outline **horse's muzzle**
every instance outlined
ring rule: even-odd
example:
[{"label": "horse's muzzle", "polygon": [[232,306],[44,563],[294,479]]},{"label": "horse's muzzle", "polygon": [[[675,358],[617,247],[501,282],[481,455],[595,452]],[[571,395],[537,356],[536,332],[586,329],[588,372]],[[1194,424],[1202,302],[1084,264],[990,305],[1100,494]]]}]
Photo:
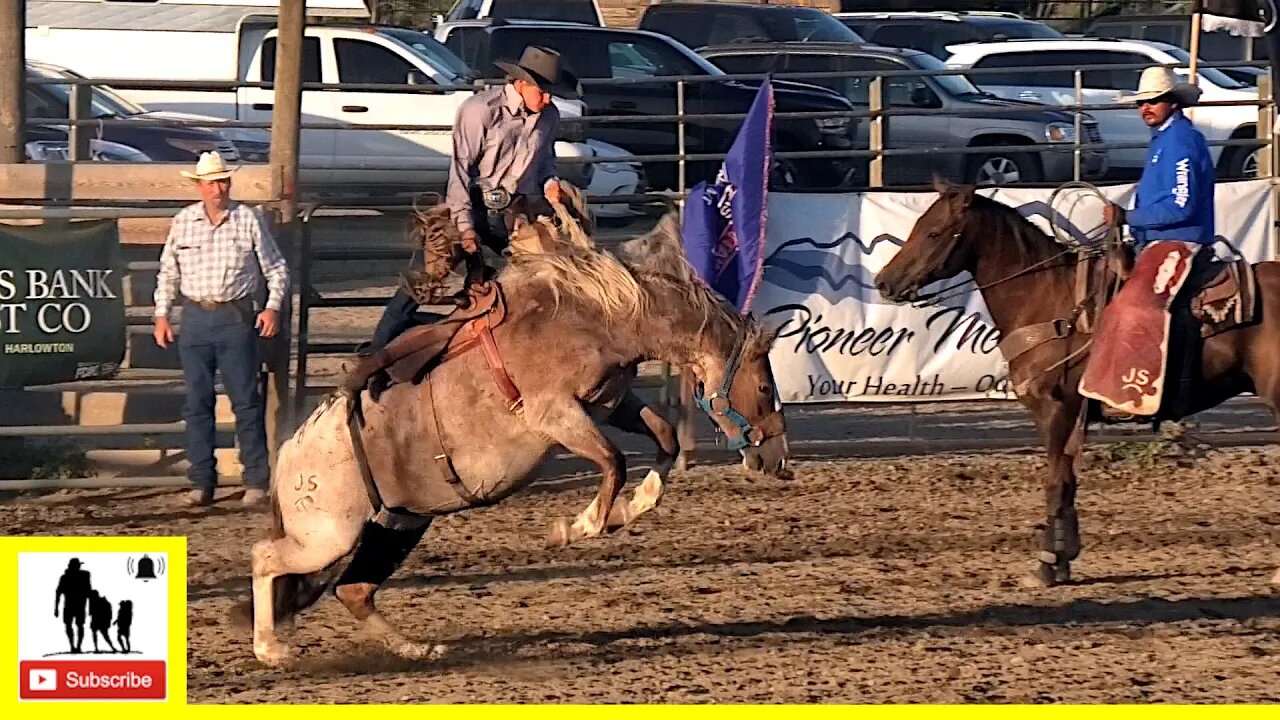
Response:
[{"label": "horse's muzzle", "polygon": [[748,470],[760,472],[776,477],[787,477],[787,467],[789,456],[789,449],[786,435],[784,433],[766,438],[760,445],[747,447],[741,450],[743,465]]}]

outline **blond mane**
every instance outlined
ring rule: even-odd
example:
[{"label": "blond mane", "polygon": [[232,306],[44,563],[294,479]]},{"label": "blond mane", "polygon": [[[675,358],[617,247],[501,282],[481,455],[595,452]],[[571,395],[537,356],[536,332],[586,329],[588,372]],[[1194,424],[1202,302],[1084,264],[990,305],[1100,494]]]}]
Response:
[{"label": "blond mane", "polygon": [[618,253],[624,263],[635,272],[654,282],[664,282],[683,295],[702,315],[700,333],[716,317],[735,328],[740,328],[745,320],[723,296],[713,290],[702,280],[688,260],[681,243],[678,214],[673,211],[663,216],[652,231],[621,243]]}]

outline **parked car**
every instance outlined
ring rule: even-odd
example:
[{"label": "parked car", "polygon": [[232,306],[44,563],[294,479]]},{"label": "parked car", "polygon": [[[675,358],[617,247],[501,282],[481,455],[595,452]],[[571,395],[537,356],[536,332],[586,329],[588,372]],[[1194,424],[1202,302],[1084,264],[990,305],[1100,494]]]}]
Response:
[{"label": "parked car", "polygon": [[[633,116],[636,120],[590,124],[588,134],[639,155],[675,155],[679,150],[678,123],[647,121],[648,117],[677,115],[677,89],[665,77],[704,76],[712,79],[725,75],[720,69],[670,37],[646,31],[588,27],[570,24],[513,21],[488,27],[454,27],[440,38],[482,76],[501,77],[493,61],[518,57],[525,46],[537,43],[559,51],[572,71],[582,79],[587,115]],[[851,150],[857,123],[847,116],[816,119],[776,119],[774,126],[774,146],[777,151]],[[835,188],[854,182],[866,161],[825,158],[794,160],[775,157],[770,179],[774,189]],[[746,113],[757,94],[758,85],[727,80],[686,83],[684,112],[690,115]],[[852,112],[852,104],[836,92],[814,85],[779,81],[774,84],[776,112]],[[687,119],[684,145],[688,154],[722,154],[729,150],[742,120]],[[646,176],[651,188],[677,188],[677,162],[646,162]],[[721,163],[717,160],[687,163],[686,187],[713,178]],[[584,81],[599,78],[630,78],[652,82],[600,85]]]},{"label": "parked car", "polygon": [[942,60],[949,56],[946,46],[963,43],[1006,39],[1063,37],[1060,32],[1046,24],[1024,18],[1018,14],[1005,12],[961,11],[935,11],[931,12],[838,12],[833,16],[876,45],[917,49]]},{"label": "parked car", "polygon": [[637,29],[660,33],[672,37],[691,48],[742,41],[808,42],[815,41],[862,42],[863,38],[834,19],[831,14],[819,9],[805,7],[716,2],[664,2],[647,6]]},{"label": "parked car", "polygon": [[514,19],[564,21],[604,27],[604,20],[597,0],[457,0],[446,15],[438,16],[437,27],[444,23],[472,20],[504,21]]},{"label": "parked car", "polygon": [[[1135,39],[1162,42],[1189,50],[1191,18],[1187,15],[1136,16],[1126,15],[1109,15],[1093,18],[1085,28],[1084,35],[1108,38]],[[1243,37],[1224,32],[1206,32],[1201,34],[1198,49],[1200,61],[1213,63],[1237,60],[1264,60],[1268,57],[1265,39]],[[1269,74],[1266,69],[1254,66],[1218,67],[1225,75],[1256,88],[1259,77]]]},{"label": "parked car", "polygon": [[[1075,105],[1075,68],[1103,65],[1127,66],[1110,69],[1082,71],[1082,100],[1087,105],[1117,104],[1117,108],[1092,111],[1107,142],[1136,145],[1128,149],[1112,149],[1109,154],[1111,168],[1135,172],[1144,166],[1150,131],[1131,104],[1118,104],[1120,97],[1136,91],[1142,69],[1156,64],[1187,65],[1191,59],[1181,48],[1163,43],[1132,40],[1063,38],[1040,40],[1019,40],[963,44],[951,47],[952,54],[945,64],[955,68],[998,69],[998,73],[971,73],[970,78],[976,85],[1001,97],[1061,105]],[[1259,110],[1255,105],[1192,107],[1186,112],[1210,143],[1255,137]],[[1198,70],[1201,101],[1258,101],[1258,91],[1209,67]],[[1251,177],[1257,174],[1256,145],[1224,146],[1210,144],[1210,152],[1221,178]],[[1185,66],[1174,71],[1185,77],[1189,71]]]},{"label": "parked car", "polygon": [[[163,116],[157,117],[117,95],[108,88],[96,85],[90,87],[90,116],[81,119],[109,119],[126,121],[101,124],[94,133],[97,139],[113,143],[107,154],[117,153],[120,147],[132,148],[136,153],[121,153],[136,161],[175,162],[193,162],[204,152],[216,150],[232,163],[242,159],[236,145],[216,131],[166,122]],[[28,119],[43,120],[46,127],[58,127],[58,120],[70,120],[71,84],[41,82],[48,80],[80,80],[84,78],[65,69],[43,63],[28,61],[26,67],[28,82],[25,88],[25,112]],[[62,125],[64,138],[68,125]]]},{"label": "parked car", "polygon": [[[886,185],[927,183],[935,172],[959,181],[987,185],[1045,181],[1060,182],[1074,179],[1075,118],[1068,113],[1025,102],[1001,99],[979,90],[962,75],[915,76],[887,76],[885,98],[890,110],[915,108],[944,109],[944,114],[889,116],[886,121],[888,148],[938,150],[927,154],[892,157],[884,163]],[[700,49],[699,53],[730,74],[828,72],[889,72],[946,70],[941,60],[917,50],[842,43],[776,43],[734,44]],[[808,79],[843,93],[857,108],[868,108],[870,76]],[[1082,160],[1082,178],[1098,178],[1107,172],[1105,151],[1085,150]],[[1086,115],[1082,123],[1085,143],[1101,143],[1096,120]],[[1006,145],[1008,150],[980,154],[946,153],[946,149]],[[868,144],[868,134],[863,124],[858,137],[859,148]],[[1032,146],[1051,142],[1056,148]]]},{"label": "parked car", "polygon": [[[66,162],[71,160],[71,156],[68,133],[64,126],[36,124],[27,126],[24,130],[24,148],[26,160],[30,162]],[[137,149],[130,146],[90,137],[89,146],[89,157],[84,159],[91,161],[118,162],[150,162],[150,158]]]}]

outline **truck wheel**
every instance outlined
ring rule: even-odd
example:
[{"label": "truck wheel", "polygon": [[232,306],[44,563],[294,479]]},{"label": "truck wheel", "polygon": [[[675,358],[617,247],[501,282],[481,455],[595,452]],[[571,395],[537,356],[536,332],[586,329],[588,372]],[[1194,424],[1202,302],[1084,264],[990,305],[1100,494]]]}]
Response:
[{"label": "truck wheel", "polygon": [[1223,178],[1235,179],[1239,178],[1252,179],[1258,177],[1260,149],[1253,149],[1241,146],[1227,147],[1226,153],[1220,164]]},{"label": "truck wheel", "polygon": [[998,186],[1041,181],[1042,175],[1039,164],[1032,154],[1019,152],[998,152],[974,157],[969,161],[966,177],[971,184],[982,186]]}]

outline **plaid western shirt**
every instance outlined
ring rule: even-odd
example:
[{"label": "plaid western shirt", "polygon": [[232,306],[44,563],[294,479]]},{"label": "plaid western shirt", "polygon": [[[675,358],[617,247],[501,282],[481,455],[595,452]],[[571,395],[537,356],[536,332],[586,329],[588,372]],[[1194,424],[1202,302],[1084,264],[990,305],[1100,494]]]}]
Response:
[{"label": "plaid western shirt", "polygon": [[192,301],[229,302],[254,295],[259,286],[259,272],[265,277],[268,291],[267,309],[281,310],[289,280],[285,260],[259,212],[245,205],[233,202],[223,220],[215,225],[208,219],[202,203],[198,202],[183,209],[175,216],[161,258],[154,299],[155,317],[165,317],[175,302],[178,293]]}]

